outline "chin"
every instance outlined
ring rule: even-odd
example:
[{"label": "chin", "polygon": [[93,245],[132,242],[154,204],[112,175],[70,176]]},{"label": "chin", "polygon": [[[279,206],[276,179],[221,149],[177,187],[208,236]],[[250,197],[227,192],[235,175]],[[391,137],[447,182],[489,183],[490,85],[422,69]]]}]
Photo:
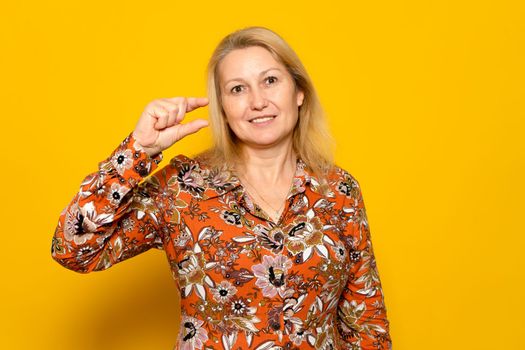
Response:
[{"label": "chin", "polygon": [[285,140],[286,138],[275,136],[271,136],[266,137],[261,137],[256,139],[246,140],[247,141],[245,143],[249,146],[262,148],[267,147],[271,147],[279,144]]}]

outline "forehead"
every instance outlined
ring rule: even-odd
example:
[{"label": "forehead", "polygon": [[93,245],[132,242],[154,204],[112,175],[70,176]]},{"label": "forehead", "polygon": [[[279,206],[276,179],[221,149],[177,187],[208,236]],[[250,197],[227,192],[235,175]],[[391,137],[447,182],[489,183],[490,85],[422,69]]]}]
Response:
[{"label": "forehead", "polygon": [[249,48],[236,49],[227,54],[218,65],[218,70],[220,81],[225,82],[231,79],[247,79],[258,76],[262,72],[271,68],[277,68],[286,73],[286,69],[283,64],[276,60],[268,50],[259,46],[247,47]]}]

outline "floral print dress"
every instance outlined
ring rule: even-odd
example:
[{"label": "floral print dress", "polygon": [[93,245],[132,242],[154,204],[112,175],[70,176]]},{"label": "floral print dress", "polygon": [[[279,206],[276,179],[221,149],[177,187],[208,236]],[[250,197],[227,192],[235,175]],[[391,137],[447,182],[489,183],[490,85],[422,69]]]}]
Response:
[{"label": "floral print dress", "polygon": [[79,191],[61,214],[52,240],[52,257],[66,268],[83,273],[106,269],[115,264],[152,248],[164,249],[181,296],[181,322],[175,348],[183,350],[204,349],[392,349],[383,294],[372,247],[369,226],[359,183],[347,172],[336,166],[323,183],[309,172],[299,158],[292,188],[287,198],[284,210],[278,222],[273,222],[265,212],[252,201],[236,176],[226,169],[213,169],[183,155],[175,156],[169,164],[150,176],[162,159],[161,153],[153,157],[147,155],[130,133],[110,156],[99,164],[98,171],[88,175],[82,182]]}]

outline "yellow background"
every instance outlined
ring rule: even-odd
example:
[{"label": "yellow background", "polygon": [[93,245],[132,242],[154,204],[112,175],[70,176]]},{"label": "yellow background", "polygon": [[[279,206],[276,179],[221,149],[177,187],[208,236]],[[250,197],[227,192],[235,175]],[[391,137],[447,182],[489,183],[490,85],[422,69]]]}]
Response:
[{"label": "yellow background", "polygon": [[[3,3],[0,10],[2,161],[1,345],[2,349],[171,349],[177,336],[178,299],[163,251],[150,251],[103,272],[81,275],[64,269],[50,258],[51,239],[60,213],[78,189],[81,181],[132,131],[145,105],[155,98],[205,95],[205,66],[214,47],[225,34],[248,25],[265,25],[281,34],[300,55],[316,86],[338,143],[336,161],[355,176],[362,186],[395,349],[525,349],[524,256],[525,169],[524,56],[525,12],[521,0],[477,1],[437,0],[308,2],[304,1],[174,1],[97,1],[82,2],[62,1],[23,1]],[[196,154],[209,144],[209,130],[187,138],[165,153],[164,166],[175,153]],[[205,118],[207,108],[193,114]]]}]

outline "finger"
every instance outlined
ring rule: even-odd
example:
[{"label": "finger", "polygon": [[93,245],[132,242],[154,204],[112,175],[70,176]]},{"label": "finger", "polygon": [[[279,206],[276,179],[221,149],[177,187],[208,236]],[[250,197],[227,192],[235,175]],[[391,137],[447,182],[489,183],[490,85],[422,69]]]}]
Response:
[{"label": "finger", "polygon": [[188,135],[195,133],[201,129],[209,125],[208,121],[204,119],[198,119],[182,124],[180,124],[180,137],[182,138]]},{"label": "finger", "polygon": [[209,102],[209,99],[206,97],[188,97],[187,100],[187,107],[186,112],[190,112],[200,107],[206,106]]},{"label": "finger", "polygon": [[182,99],[184,100],[181,100],[178,106],[178,110],[176,120],[176,124],[181,123],[181,122],[184,118],[187,109],[187,105],[188,103],[186,98]]},{"label": "finger", "polygon": [[170,127],[176,124],[178,114],[181,109],[179,106],[171,106],[169,109],[169,114],[168,118],[167,127]]},{"label": "finger", "polygon": [[160,130],[165,128],[167,124],[168,118],[169,113],[168,112],[164,107],[160,105],[157,105],[153,107],[153,111],[154,117],[158,118],[157,119],[154,125],[155,129]]},{"label": "finger", "polygon": [[164,109],[168,111],[168,116],[166,126],[167,128],[176,124],[177,116],[180,109],[180,104],[181,100],[176,100],[179,102],[175,102],[175,100],[171,99],[159,99],[158,102],[160,105],[164,107]]}]

